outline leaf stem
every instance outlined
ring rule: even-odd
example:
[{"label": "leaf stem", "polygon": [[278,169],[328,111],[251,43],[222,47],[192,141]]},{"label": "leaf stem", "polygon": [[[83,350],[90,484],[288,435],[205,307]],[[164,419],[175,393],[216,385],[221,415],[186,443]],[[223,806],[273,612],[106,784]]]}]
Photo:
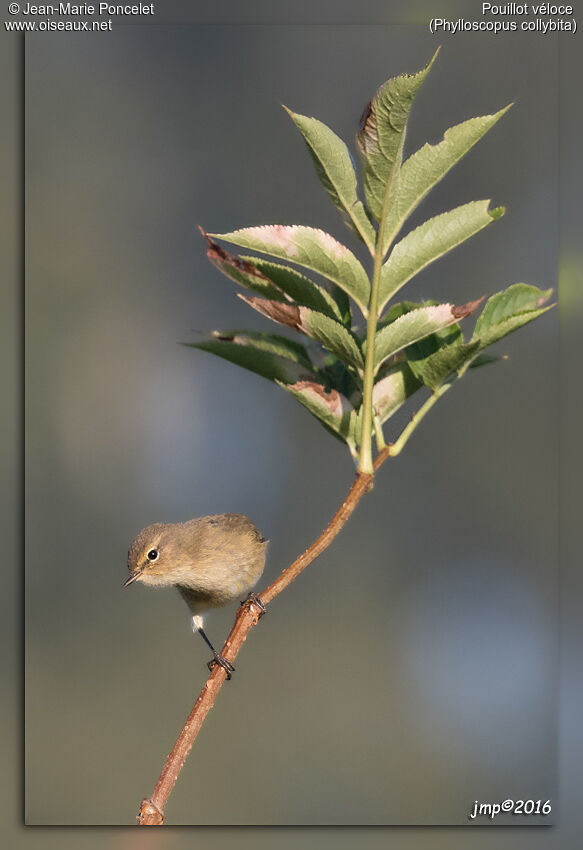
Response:
[{"label": "leaf stem", "polygon": [[373,422],[372,397],[374,381],[375,340],[378,317],[378,295],[383,259],[383,248],[385,216],[383,216],[380,224],[375,247],[373,275],[367,323],[366,352],[363,388],[363,412],[361,438],[361,450],[358,471],[364,474],[373,474],[372,445],[372,426]]},{"label": "leaf stem", "polygon": [[393,443],[389,443],[377,456],[375,460],[375,469],[378,462],[381,463],[389,457],[395,457],[401,452],[411,436],[422,420],[429,411],[453,384],[457,377],[453,377],[432,393],[418,410],[413,415],[410,421],[401,433],[397,440]]},{"label": "leaf stem", "polygon": [[384,449],[386,445],[382,428],[382,425],[377,415],[373,415],[373,420],[377,450],[380,451]]}]

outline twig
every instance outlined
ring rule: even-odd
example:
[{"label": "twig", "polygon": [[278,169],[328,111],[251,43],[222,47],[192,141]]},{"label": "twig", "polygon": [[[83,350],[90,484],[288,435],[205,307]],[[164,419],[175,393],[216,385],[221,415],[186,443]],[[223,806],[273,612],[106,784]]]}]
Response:
[{"label": "twig", "polygon": [[[142,801],[137,821],[139,825],[163,825],[165,807],[180,772],[205,719],[226,679],[226,673],[223,667],[215,664],[165,764],[151,796]],[[374,475],[358,472],[347,495],[327,527],[317,539],[258,596],[264,604],[268,604],[299,576],[302,571],[326,549],[344,526],[362,497],[373,487]],[[233,626],[221,654],[232,663],[237,656],[251,628],[257,624],[261,612],[251,599],[239,609]],[[417,412],[394,444],[389,443],[376,456],[373,466],[375,472],[389,458],[399,453],[425,414],[450,385],[446,384],[435,393],[430,396]]]}]

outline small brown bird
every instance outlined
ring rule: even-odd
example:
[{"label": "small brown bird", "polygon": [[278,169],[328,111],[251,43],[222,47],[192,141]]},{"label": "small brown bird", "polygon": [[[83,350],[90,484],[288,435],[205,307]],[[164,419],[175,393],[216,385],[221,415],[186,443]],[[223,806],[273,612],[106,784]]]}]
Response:
[{"label": "small brown bird", "polygon": [[209,669],[216,663],[226,669],[228,679],[235,668],[216,651],[203,630],[203,612],[251,597],[263,612],[266,606],[250,592],[262,574],[265,563],[267,542],[253,522],[244,515],[229,513],[196,518],[183,523],[171,524],[156,523],[143,529],[131,544],[128,554],[129,578],[123,583],[126,587],[136,581],[151,586],[176,586],[191,611],[193,631],[199,632],[214,654]]}]

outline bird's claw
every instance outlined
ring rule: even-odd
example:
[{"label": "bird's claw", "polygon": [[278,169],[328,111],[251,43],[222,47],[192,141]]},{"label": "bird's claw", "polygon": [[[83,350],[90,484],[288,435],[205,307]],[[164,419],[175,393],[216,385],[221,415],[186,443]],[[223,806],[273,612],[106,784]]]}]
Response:
[{"label": "bird's claw", "polygon": [[216,653],[213,659],[207,662],[208,669],[212,672],[213,668],[217,665],[221,666],[225,671],[227,680],[231,680],[231,674],[235,671],[235,667],[226,659],[218,653]]},{"label": "bird's claw", "polygon": [[265,604],[258,595],[251,591],[246,598],[241,602],[241,605],[256,605],[259,609],[258,619],[260,619],[263,615],[267,613],[267,608]]}]

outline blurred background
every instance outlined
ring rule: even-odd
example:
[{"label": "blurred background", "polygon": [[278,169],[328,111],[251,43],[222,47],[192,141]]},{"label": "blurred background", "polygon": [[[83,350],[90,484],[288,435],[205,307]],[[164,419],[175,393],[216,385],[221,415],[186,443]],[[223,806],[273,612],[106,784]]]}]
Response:
[{"label": "blurred background", "polygon": [[[318,535],[344,496],[354,472],[348,453],[279,389],[222,361],[178,345],[206,329],[269,326],[236,298],[235,288],[208,264],[197,223],[214,232],[258,223],[307,223],[350,241],[314,174],[302,142],[279,103],[318,117],[351,141],[365,102],[387,77],[424,66],[436,47],[425,30],[389,26],[120,26],[104,39],[31,37],[26,48],[27,289],[26,294],[26,819],[30,824],[131,823],[138,797],[147,794],[204,679],[207,650],[190,634],[187,610],[176,592],[122,591],[127,545],[143,525],[224,511],[248,513],[270,540],[268,582]],[[556,740],[557,443],[556,312],[500,345],[509,362],[471,375],[432,416],[396,463],[389,465],[336,544],[274,605],[238,660],[238,676],[219,698],[171,799],[167,817],[184,824],[464,823],[474,802],[513,796],[545,800],[554,796]],[[445,127],[516,101],[516,107],[418,211],[413,222],[480,196],[508,206],[507,218],[422,274],[407,294],[463,302],[521,280],[541,286],[557,285],[557,135],[541,131],[541,114],[556,127],[556,57],[553,43],[516,38],[497,41],[496,64],[488,38],[447,44],[413,111],[408,151],[440,139]],[[209,621],[208,632],[219,643],[235,613],[226,610]]]},{"label": "blurred background", "polygon": [[[26,38],[27,342],[25,801],[28,824],[131,824],[140,798],[149,792],[204,679],[206,652],[189,631],[187,609],[174,591],[122,590],[127,546],[139,528],[155,520],[174,521],[232,509],[250,514],[271,542],[265,581],[270,581],[320,532],[345,494],[354,473],[348,453],[279,389],[224,362],[177,345],[210,328],[267,327],[235,297],[235,288],[208,264],[196,223],[212,231],[270,222],[318,225],[354,246],[318,183],[302,142],[279,104],[322,119],[351,144],[363,106],[386,77],[423,67],[437,46],[425,27],[181,25],[119,27],[105,37]],[[399,459],[384,467],[375,487],[337,541],[272,607],[244,648],[234,677],[205,724],[166,810],[172,824],[462,824],[476,801],[556,796],[558,523],[557,500],[557,316],[553,313],[498,345],[509,361],[471,374],[438,406]],[[405,295],[462,302],[521,280],[541,286],[557,285],[558,67],[555,40],[513,37],[492,37],[449,38],[417,99],[408,136],[408,154],[458,121],[517,102],[513,109],[426,200],[412,223],[465,201],[487,196],[507,206],[507,217],[422,273]],[[227,632],[234,612],[227,609],[208,622],[217,643]],[[403,421],[386,427],[390,439]]]}]

